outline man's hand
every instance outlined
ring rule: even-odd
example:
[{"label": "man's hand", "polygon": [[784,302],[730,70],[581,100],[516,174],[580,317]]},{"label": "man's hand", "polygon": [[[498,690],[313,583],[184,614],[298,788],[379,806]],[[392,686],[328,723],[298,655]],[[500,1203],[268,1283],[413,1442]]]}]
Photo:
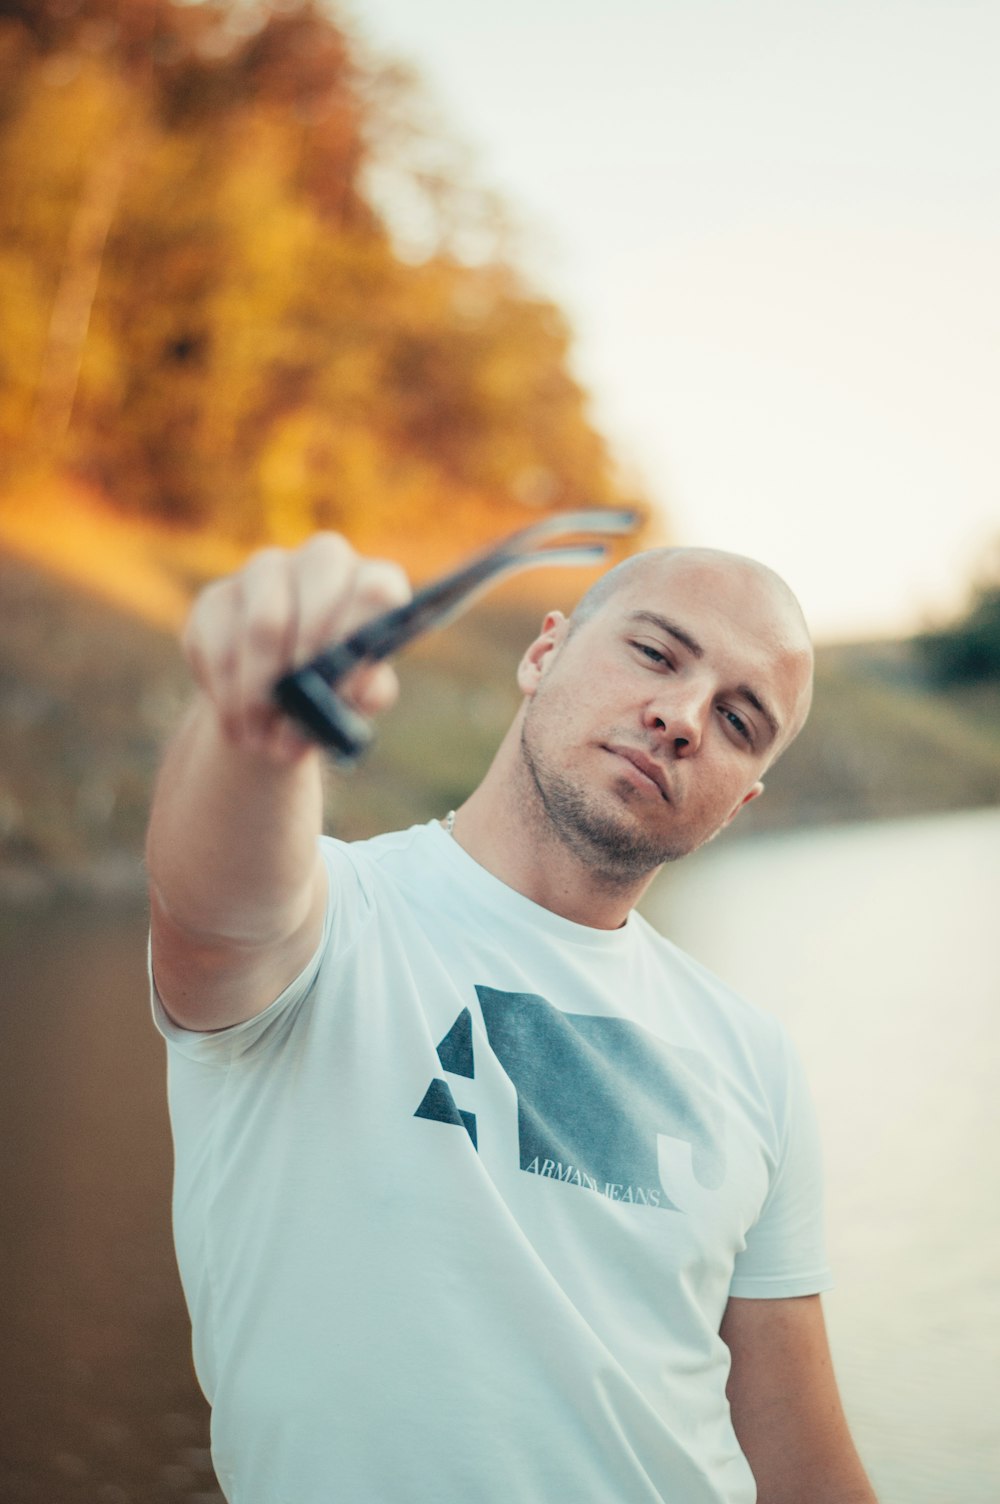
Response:
[{"label": "man's hand", "polygon": [[[320,942],[327,897],[325,868],[318,853],[322,808],[320,753],[273,704],[273,685],[280,676],[375,615],[407,601],[410,593],[405,577],[394,564],[360,559],[342,537],[322,533],[295,551],[267,550],[254,556],[242,571],[207,588],[196,602],[183,642],[201,693],[167,751],[154,798],[147,847],[151,892],[153,965],[160,997],[175,1021],[195,1030],[217,1030],[248,1019],[268,1006],[304,967]],[[398,683],[390,667],[381,664],[358,668],[337,689],[363,715],[379,714],[394,702]]]},{"label": "man's hand", "polygon": [[[371,617],[406,602],[411,594],[404,572],[393,563],[360,559],[344,538],[325,532],[294,551],[269,549],[256,554],[240,572],[208,587],[197,600],[182,641],[198,684],[213,707],[225,737],[233,745],[262,755],[276,764],[297,761],[311,745],[273,705],[272,686],[283,673],[307,660],[332,641],[342,639]],[[363,714],[375,715],[392,706],[399,688],[393,670],[385,663],[359,668],[338,687],[338,693]]]}]

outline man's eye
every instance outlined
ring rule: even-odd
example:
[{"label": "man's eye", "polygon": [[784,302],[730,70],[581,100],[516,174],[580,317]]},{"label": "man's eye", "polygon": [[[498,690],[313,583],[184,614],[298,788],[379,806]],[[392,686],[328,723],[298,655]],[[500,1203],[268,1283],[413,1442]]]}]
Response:
[{"label": "man's eye", "polygon": [[659,664],[669,667],[673,666],[672,661],[662,652],[656,648],[648,644],[636,641],[630,644],[653,663]]},{"label": "man's eye", "polygon": [[752,737],[751,732],[746,722],[736,712],[723,708],[723,714],[736,731],[742,737],[748,742],[752,742]]}]

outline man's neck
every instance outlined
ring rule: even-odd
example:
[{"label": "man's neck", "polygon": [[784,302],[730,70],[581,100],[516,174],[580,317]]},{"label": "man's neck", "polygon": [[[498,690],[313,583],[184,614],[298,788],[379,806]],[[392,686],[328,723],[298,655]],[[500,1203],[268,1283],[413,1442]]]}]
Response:
[{"label": "man's neck", "polygon": [[554,830],[538,794],[517,755],[517,738],[508,735],[482,782],[457,812],[451,835],[474,860],[508,886],[539,905],[574,922],[598,929],[620,928],[656,873],[619,881],[601,872],[597,864],[571,848]]}]

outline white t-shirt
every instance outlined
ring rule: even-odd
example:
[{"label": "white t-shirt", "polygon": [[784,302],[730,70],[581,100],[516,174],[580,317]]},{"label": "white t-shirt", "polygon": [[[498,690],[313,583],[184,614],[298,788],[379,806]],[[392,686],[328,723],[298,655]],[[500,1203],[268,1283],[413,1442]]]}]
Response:
[{"label": "white t-shirt", "polygon": [[588,929],[538,906],[489,874],[435,823],[351,845],[323,839],[332,895],[321,950],[294,984],[257,1019],[216,1034],[194,1034],[173,1026],[154,997],[155,1021],[168,1042],[170,1107],[176,1154],[174,1213],[178,1261],[193,1324],[196,1372],[213,1409],[213,1458],[230,1504],[751,1504],[756,1487],[732,1429],[725,1391],[730,1356],[718,1333],[728,1297],[802,1296],[828,1288],[816,1127],[799,1067],[779,1023],[748,1004],[634,914],[619,931]]}]

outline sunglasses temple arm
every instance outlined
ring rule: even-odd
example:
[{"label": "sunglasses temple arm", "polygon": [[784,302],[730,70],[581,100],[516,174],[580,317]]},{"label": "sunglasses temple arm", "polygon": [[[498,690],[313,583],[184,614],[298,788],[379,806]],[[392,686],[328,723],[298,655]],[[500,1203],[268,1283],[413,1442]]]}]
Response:
[{"label": "sunglasses temple arm", "polygon": [[430,630],[463,604],[477,590],[496,575],[512,565],[505,549],[464,567],[416,592],[410,601],[371,620],[346,639],[321,652],[306,665],[333,685],[364,660],[375,661],[385,658],[418,635]]},{"label": "sunglasses temple arm", "polygon": [[560,514],[524,528],[493,548],[417,592],[410,602],[371,621],[342,643],[323,651],[307,664],[333,684],[364,659],[373,660],[384,658],[417,636],[445,622],[468,605],[483,587],[501,574],[546,563],[587,565],[606,557],[607,545],[599,543],[569,545],[543,551],[532,551],[530,546],[556,535],[577,532],[623,534],[634,530],[639,517],[631,510],[607,508]]},{"label": "sunglasses temple arm", "polygon": [[602,559],[607,551],[601,543],[548,550],[536,554],[510,555],[505,548],[419,591],[410,602],[366,623],[346,640],[319,654],[306,665],[333,685],[362,661],[379,661],[417,637],[443,624],[468,607],[480,591],[504,574],[549,563],[586,565]]}]

